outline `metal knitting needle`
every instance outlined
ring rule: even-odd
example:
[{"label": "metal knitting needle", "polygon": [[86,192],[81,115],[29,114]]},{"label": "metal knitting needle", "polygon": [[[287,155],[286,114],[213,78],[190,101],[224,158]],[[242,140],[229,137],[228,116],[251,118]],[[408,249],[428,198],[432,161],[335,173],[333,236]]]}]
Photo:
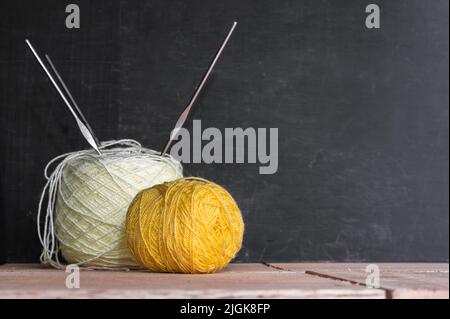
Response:
[{"label": "metal knitting needle", "polygon": [[71,112],[75,119],[79,127],[81,132],[89,144],[101,155],[101,153],[95,140],[86,126],[79,118],[72,107],[60,88],[41,59],[28,39],[25,39],[25,41],[28,46],[39,63],[52,83]]},{"label": "metal knitting needle", "polygon": [[167,152],[170,146],[178,132],[181,128],[186,120],[189,113],[198,96],[207,80],[214,67],[220,56],[227,43],[233,32],[238,22],[234,22],[229,32],[215,56],[208,69],[206,73],[203,77],[195,92],[186,108],[184,110],[179,117],[171,134],[169,140],[161,154],[162,157]]},{"label": "metal knitting needle", "polygon": [[69,98],[78,114],[81,118],[91,134],[95,141],[97,146],[101,144],[100,143],[88,122],[78,105],[70,92],[62,78],[57,70],[49,56],[49,55],[45,54],[45,56],[53,72],[56,76],[61,85],[65,91],[66,94]]}]

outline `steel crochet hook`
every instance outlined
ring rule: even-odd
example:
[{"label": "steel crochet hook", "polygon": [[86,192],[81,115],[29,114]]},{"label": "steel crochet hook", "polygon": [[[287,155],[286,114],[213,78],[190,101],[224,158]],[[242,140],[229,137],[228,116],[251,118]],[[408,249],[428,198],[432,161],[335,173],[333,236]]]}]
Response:
[{"label": "steel crochet hook", "polygon": [[208,78],[219,58],[221,54],[233,32],[238,22],[233,22],[232,26],[221,46],[215,56],[208,69],[197,88],[189,103],[181,114],[176,123],[175,126],[170,135],[169,141],[167,143],[164,149],[161,153],[161,157],[167,152],[170,146],[174,139],[186,120],[192,107]]}]

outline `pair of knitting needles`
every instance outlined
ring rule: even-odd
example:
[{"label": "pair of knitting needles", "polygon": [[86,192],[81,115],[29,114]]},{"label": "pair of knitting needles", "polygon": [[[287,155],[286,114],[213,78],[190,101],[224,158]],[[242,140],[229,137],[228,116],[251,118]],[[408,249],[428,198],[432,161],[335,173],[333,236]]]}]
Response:
[{"label": "pair of knitting needles", "polygon": [[101,153],[99,149],[100,143],[93,131],[67,87],[53,63],[49,56],[45,54],[46,59],[52,71],[56,77],[59,82],[59,86],[58,84],[45,64],[28,39],[24,40],[39,63],[63,100],[69,109],[76,121],[79,127],[81,132],[89,144],[101,155]]},{"label": "pair of knitting needles", "polygon": [[[60,88],[60,87],[28,39],[24,40],[39,63],[74,117],[79,127],[81,132],[89,144],[101,155],[101,153],[99,149],[100,143],[67,87],[55,67],[49,56],[45,54],[46,59],[56,77],[63,89]],[[208,69],[196,89],[190,101],[176,122],[175,127],[171,132],[169,140],[161,153],[161,157],[166,154],[170,146],[185,122],[196,100],[204,86],[234,30],[238,22],[233,22],[232,26],[221,46],[217,52]]]}]

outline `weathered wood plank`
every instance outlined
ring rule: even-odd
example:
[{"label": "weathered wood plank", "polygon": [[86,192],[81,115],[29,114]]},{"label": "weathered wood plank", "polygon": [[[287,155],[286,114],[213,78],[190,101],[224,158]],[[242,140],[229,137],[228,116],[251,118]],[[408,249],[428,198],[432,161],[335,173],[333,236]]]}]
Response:
[{"label": "weathered wood plank", "polygon": [[[389,298],[449,298],[449,263],[376,263],[380,271],[380,287],[386,290]],[[274,263],[272,266],[297,272],[320,276],[323,278],[338,279],[346,280],[361,285],[365,285],[367,275],[366,268],[370,263],[316,263],[282,264]]]},{"label": "weathered wood plank", "polygon": [[85,270],[80,273],[80,289],[69,289],[65,287],[65,279],[68,274],[63,271],[45,268],[38,265],[10,265],[0,266],[0,298],[385,298],[385,291],[376,289],[368,289],[345,282],[341,282],[309,275],[300,272],[280,270],[260,264],[231,264],[221,272],[215,274],[201,275],[167,274],[153,273],[142,271],[93,271]]}]

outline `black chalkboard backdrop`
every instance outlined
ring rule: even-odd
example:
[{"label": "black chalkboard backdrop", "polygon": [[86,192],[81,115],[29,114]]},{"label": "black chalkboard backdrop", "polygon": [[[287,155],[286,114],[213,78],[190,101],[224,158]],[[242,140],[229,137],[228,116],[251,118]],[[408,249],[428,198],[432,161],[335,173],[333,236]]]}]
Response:
[{"label": "black chalkboard backdrop", "polygon": [[[242,210],[246,225],[244,245],[237,258],[238,262],[290,261],[448,261],[449,249],[449,1],[376,0],[381,9],[381,29],[367,29],[365,8],[371,1],[264,0],[246,1],[156,1],[140,0],[106,1],[26,1],[1,1],[0,8],[1,215],[2,259],[7,262],[36,262],[41,251],[36,232],[37,203],[44,183],[43,170],[48,161],[59,154],[88,147],[71,116],[24,43],[27,36],[42,53],[49,53],[100,139],[134,138],[153,149],[162,149],[173,126],[233,21],[237,20],[239,24],[186,126],[192,131],[192,119],[201,119],[202,127],[233,128],[279,128],[279,168],[275,175],[259,175],[258,164],[185,164],[187,174],[204,177],[220,183],[232,193]],[[78,4],[81,11],[81,29],[67,29],[65,7],[70,3]]]}]

